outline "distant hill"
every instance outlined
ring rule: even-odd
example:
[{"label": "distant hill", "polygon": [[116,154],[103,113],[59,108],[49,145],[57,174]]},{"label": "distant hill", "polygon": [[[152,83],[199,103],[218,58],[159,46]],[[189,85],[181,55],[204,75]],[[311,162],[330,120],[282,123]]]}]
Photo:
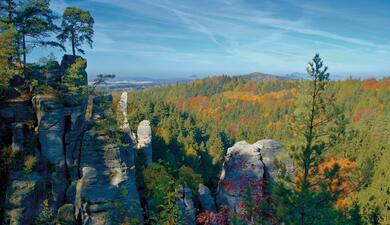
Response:
[{"label": "distant hill", "polygon": [[290,80],[304,80],[308,79],[308,75],[303,73],[295,72],[294,73],[290,73],[285,75],[286,78]]},{"label": "distant hill", "polygon": [[304,74],[296,73],[286,74],[288,75],[282,76],[276,75],[263,73],[259,72],[254,72],[249,74],[243,75],[241,75],[239,76],[247,80],[258,81],[263,81],[282,80],[299,80],[306,79]]}]

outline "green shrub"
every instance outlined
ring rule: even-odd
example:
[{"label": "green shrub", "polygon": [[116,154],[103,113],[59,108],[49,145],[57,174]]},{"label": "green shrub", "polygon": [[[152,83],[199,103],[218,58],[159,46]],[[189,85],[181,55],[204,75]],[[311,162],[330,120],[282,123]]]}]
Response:
[{"label": "green shrub", "polygon": [[24,164],[24,168],[25,172],[31,172],[36,164],[37,160],[35,156],[31,155],[28,155],[25,159]]}]

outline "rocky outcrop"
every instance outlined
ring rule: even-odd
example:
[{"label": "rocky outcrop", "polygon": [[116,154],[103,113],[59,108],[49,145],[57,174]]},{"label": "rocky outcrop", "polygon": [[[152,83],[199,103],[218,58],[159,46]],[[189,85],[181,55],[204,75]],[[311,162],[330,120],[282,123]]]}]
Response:
[{"label": "rocky outcrop", "polygon": [[[0,223],[7,224],[30,224],[37,212],[37,210],[45,190],[43,177],[36,173],[26,173],[24,164],[26,159],[30,159],[32,163],[29,165],[34,166],[35,156],[39,157],[36,145],[36,136],[34,130],[36,120],[31,101],[24,97],[19,93],[16,98],[8,99],[0,105],[0,151],[10,151],[12,161],[7,166],[3,158],[1,160],[1,169],[8,168],[8,174],[1,170],[1,177],[0,216],[3,211],[4,217],[0,219]],[[2,157],[8,155],[1,152]]]},{"label": "rocky outcrop", "polygon": [[117,111],[119,118],[119,129],[123,132],[129,132],[130,130],[129,124],[128,121],[127,112],[128,108],[127,103],[128,96],[126,91],[124,92],[122,92],[118,105]]},{"label": "rocky outcrop", "polygon": [[[66,163],[68,171],[67,171],[71,180],[75,180],[79,178],[78,167],[79,162],[78,162],[80,151],[82,137],[85,125],[85,117],[88,101],[88,97],[86,93],[88,86],[88,80],[86,70],[87,64],[85,63],[77,72],[82,78],[72,80],[75,86],[80,88],[79,93],[68,94],[68,90],[63,90],[64,92],[61,96],[64,107],[65,125],[65,135],[64,139]],[[78,56],[75,57],[71,55],[65,55],[62,59],[59,71],[62,81],[67,79],[69,75],[68,70],[71,66],[78,59],[85,61],[82,57]]]},{"label": "rocky outcrop", "polygon": [[198,200],[200,204],[201,210],[204,211],[212,212],[216,212],[215,200],[211,194],[211,192],[208,187],[202,184],[199,184],[198,191]]},{"label": "rocky outcrop", "polygon": [[196,209],[193,202],[192,197],[192,190],[189,188],[179,186],[181,187],[176,188],[177,200],[176,202],[178,206],[179,212],[179,219],[178,224],[195,225],[195,217]]},{"label": "rocky outcrop", "polygon": [[[66,192],[72,193],[69,188],[70,181],[79,179],[78,164],[82,135],[84,130],[87,96],[80,94],[77,103],[66,98],[66,91],[59,83],[68,75],[67,70],[76,59],[72,56],[65,55],[60,66],[56,61],[50,61],[43,68],[34,70],[23,79],[14,79],[11,84],[14,94],[7,95],[6,101],[0,105],[0,115],[1,127],[11,131],[5,135],[1,134],[1,138],[5,139],[3,144],[10,145],[14,156],[10,165],[8,183],[20,186],[8,185],[7,189],[5,215],[4,224],[30,224],[32,216],[36,215],[44,199],[48,199],[50,209],[55,216],[58,209],[71,201]],[[52,94],[36,95],[32,99],[26,85],[28,79],[39,80],[40,85],[44,84],[50,86],[54,90]],[[78,71],[85,77],[77,85],[87,85],[85,67]],[[15,199],[21,199],[23,204],[15,204]]]},{"label": "rocky outcrop", "polygon": [[267,184],[285,171],[292,173],[293,167],[292,161],[291,159],[279,143],[273,140],[261,140],[254,144],[250,144],[244,141],[238,142],[227,151],[219,183],[217,197],[217,204],[220,206],[224,205],[239,212],[241,209],[240,204],[242,201],[246,191],[249,188],[255,198],[261,199],[265,195],[267,194]]},{"label": "rocky outcrop", "polygon": [[238,209],[247,188],[251,187],[253,192],[261,192],[261,187],[259,187],[263,181],[264,169],[264,165],[261,159],[260,153],[258,148],[244,141],[242,141],[235,144],[230,148],[227,151],[219,183],[217,197],[217,204],[227,206],[231,209]]},{"label": "rocky outcrop", "polygon": [[33,99],[34,106],[36,113],[38,122],[38,126],[39,140],[43,157],[50,163],[54,165],[60,165],[65,166],[64,149],[64,144],[63,139],[65,131],[65,120],[64,107],[58,100],[53,97],[41,96],[35,96]]},{"label": "rocky outcrop", "polygon": [[261,140],[253,144],[253,145],[259,149],[261,155],[261,159],[264,164],[265,168],[265,174],[267,178],[271,179],[275,179],[279,176],[283,176],[288,174],[292,175],[294,170],[293,161],[287,152],[283,149],[281,144],[276,141],[268,139],[269,140]]},{"label": "rocky outcrop", "polygon": [[[84,135],[80,166],[82,169],[82,178],[78,181],[76,191],[76,217],[80,218],[83,224],[119,224],[124,222],[126,218],[133,220],[138,220],[141,225],[143,222],[139,194],[135,183],[134,160],[134,152],[130,143],[120,147],[113,143],[111,143],[106,135],[92,129],[92,126]],[[129,142],[130,138],[125,136],[124,140]]]},{"label": "rocky outcrop", "polygon": [[64,139],[65,133],[65,124],[64,107],[57,99],[44,96],[35,96],[33,99],[34,107],[37,115],[38,123],[39,140],[42,159],[48,166],[47,169],[48,182],[51,188],[50,193],[51,198],[50,201],[51,206],[57,209],[64,203],[65,192],[68,184],[67,175],[67,170],[64,153],[65,147]]},{"label": "rocky outcrop", "polygon": [[31,224],[35,216],[37,215],[40,204],[44,196],[44,181],[41,176],[37,174],[33,174],[27,175],[22,173],[14,173],[10,179],[10,183],[7,189],[5,207],[5,213],[4,224],[14,225],[18,225]]},{"label": "rocky outcrop", "polygon": [[152,133],[150,123],[148,120],[144,120],[140,122],[140,123],[137,130],[137,148],[142,150],[145,156],[146,161],[146,165],[148,165],[152,164]]}]

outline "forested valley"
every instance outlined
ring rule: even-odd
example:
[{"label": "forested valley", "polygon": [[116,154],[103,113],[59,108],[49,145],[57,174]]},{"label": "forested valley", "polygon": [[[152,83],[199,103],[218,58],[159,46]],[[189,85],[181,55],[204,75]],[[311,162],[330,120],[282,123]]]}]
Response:
[{"label": "forested valley", "polygon": [[[276,224],[297,225],[316,224],[365,225],[390,224],[390,78],[355,79],[351,76],[345,79],[332,80],[332,68],[327,68],[327,59],[315,54],[302,69],[306,68],[306,77],[294,79],[270,75],[258,80],[246,75],[238,76],[216,75],[190,81],[139,90],[107,91],[107,81],[115,78],[114,74],[95,74],[94,79],[88,79],[86,58],[76,55],[85,53],[84,44],[92,47],[95,21],[89,11],[73,6],[65,7],[61,16],[53,11],[49,0],[1,0],[0,6],[0,223],[10,225],[138,225],[142,224],[175,225],[261,225]],[[54,54],[43,53],[50,48],[65,52],[59,61]],[[30,60],[33,49],[42,54],[40,60]]]},{"label": "forested valley", "polygon": [[[294,130],[295,116],[302,108],[301,102],[308,96],[301,92],[311,83],[307,80],[278,80],[254,82],[243,77],[215,76],[184,84],[180,84],[140,91],[129,92],[129,120],[132,128],[136,129],[138,122],[144,119],[150,119],[153,129],[153,141],[154,151],[153,160],[170,172],[171,176],[180,179],[179,173],[189,167],[195,172],[190,177],[191,187],[195,187],[203,180],[215,193],[226,149],[238,141],[247,140],[250,144],[262,139],[271,139],[279,141],[290,153],[294,154],[294,147],[300,142]],[[332,182],[333,188],[343,192],[336,201],[337,208],[346,211],[359,204],[364,215],[375,215],[382,218],[388,218],[389,196],[389,150],[390,88],[390,80],[386,78],[379,80],[374,79],[358,80],[352,78],[340,81],[331,81],[335,95],[335,102],[342,112],[344,129],[338,141],[325,152],[320,162],[321,169],[339,165],[339,179]]]}]

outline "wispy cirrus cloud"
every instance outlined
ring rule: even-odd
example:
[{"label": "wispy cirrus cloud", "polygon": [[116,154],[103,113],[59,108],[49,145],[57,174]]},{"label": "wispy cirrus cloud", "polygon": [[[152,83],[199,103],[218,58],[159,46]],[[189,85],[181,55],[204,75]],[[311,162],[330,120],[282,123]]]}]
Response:
[{"label": "wispy cirrus cloud", "polygon": [[[207,69],[202,65],[209,65],[210,73],[219,71],[224,72],[254,69],[267,72],[284,73],[290,71],[303,70],[306,62],[316,52],[323,53],[336,68],[342,73],[361,71],[378,70],[381,74],[388,70],[381,64],[390,58],[390,43],[388,37],[390,32],[389,28],[377,29],[385,20],[390,22],[390,18],[384,14],[372,15],[362,6],[359,12],[368,13],[356,19],[350,18],[357,13],[343,6],[343,0],[336,2],[324,0],[320,6],[312,1],[283,0],[279,1],[265,0],[258,1],[236,0],[202,0],[196,1],[164,0],[160,1],[148,0],[87,0],[83,1],[65,0],[53,0],[54,10],[59,12],[68,5],[74,4],[90,10],[95,18],[95,48],[90,53],[120,56],[130,56],[138,61],[161,66],[161,70],[174,72],[174,63],[182,62],[183,67],[190,68],[195,71],[189,73],[207,73]],[[376,5],[378,9],[387,7],[390,11],[390,3],[385,6]],[[361,0],[357,0],[359,6],[366,4]],[[371,29],[367,24],[371,24],[375,29]],[[352,57],[356,62],[348,62]],[[359,68],[353,64],[360,64]],[[383,20],[378,22],[377,18]]]}]

